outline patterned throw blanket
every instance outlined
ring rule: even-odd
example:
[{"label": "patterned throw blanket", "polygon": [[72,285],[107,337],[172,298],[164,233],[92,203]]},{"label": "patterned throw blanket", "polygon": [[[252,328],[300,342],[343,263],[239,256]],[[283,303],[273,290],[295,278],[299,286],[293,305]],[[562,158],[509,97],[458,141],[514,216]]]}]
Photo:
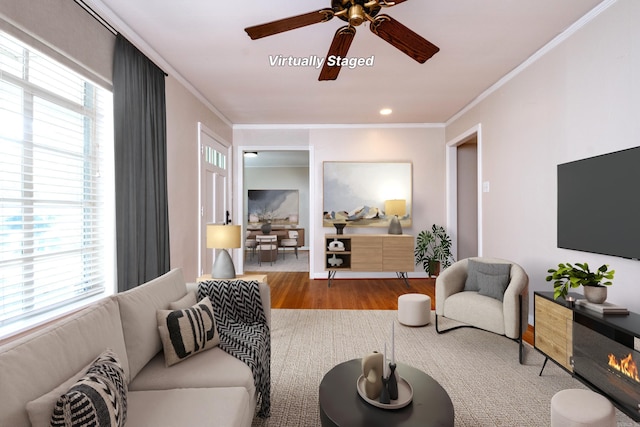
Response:
[{"label": "patterned throw blanket", "polygon": [[265,418],[270,416],[270,362],[271,356],[270,333],[260,295],[258,281],[224,280],[200,282],[198,286],[198,300],[208,296],[212,302],[216,324],[220,338],[220,345],[221,349],[247,364],[252,370],[255,385],[258,393],[259,417]]}]

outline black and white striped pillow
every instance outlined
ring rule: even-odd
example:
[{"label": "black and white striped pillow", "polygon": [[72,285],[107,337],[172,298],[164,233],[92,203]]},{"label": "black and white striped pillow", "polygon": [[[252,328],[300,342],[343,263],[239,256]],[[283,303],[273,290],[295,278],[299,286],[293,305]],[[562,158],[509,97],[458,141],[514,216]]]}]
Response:
[{"label": "black and white striped pillow", "polygon": [[157,315],[158,327],[164,351],[166,365],[170,366],[200,352],[217,346],[220,342],[219,336],[215,322],[213,308],[209,298],[206,297],[193,306],[180,310],[158,310]]},{"label": "black and white striped pillow", "polygon": [[51,419],[50,427],[121,427],[125,425],[127,412],[127,386],[124,372],[116,354],[110,350],[106,350],[93,362],[85,375],[81,378],[64,394],[57,400]]}]

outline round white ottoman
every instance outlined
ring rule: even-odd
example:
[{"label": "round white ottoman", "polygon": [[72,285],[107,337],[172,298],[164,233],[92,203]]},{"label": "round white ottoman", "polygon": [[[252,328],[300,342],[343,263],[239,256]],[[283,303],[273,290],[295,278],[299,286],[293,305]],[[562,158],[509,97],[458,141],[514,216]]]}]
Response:
[{"label": "round white ottoman", "polygon": [[423,326],[429,324],[431,320],[431,301],[430,297],[426,295],[412,293],[414,294],[404,294],[398,297],[398,320],[401,324],[411,326]]},{"label": "round white ottoman", "polygon": [[551,427],[616,427],[615,411],[611,402],[603,396],[593,391],[581,389],[567,389],[556,393],[551,400]]}]

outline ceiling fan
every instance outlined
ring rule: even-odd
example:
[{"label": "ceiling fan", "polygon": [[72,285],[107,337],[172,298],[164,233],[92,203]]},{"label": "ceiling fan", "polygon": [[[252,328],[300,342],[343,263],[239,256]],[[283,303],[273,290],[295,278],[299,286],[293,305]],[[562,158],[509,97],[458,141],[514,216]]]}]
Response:
[{"label": "ceiling fan", "polygon": [[331,7],[246,28],[245,30],[252,40],[261,38],[318,23],[327,22],[336,16],[349,24],[336,31],[328,53],[319,76],[319,80],[336,80],[341,68],[340,62],[330,61],[335,65],[330,65],[328,60],[331,56],[345,58],[356,32],[355,27],[368,21],[372,32],[418,62],[423,63],[439,51],[439,48],[391,17],[385,14],[378,14],[382,8],[396,5],[407,0],[388,1],[384,0],[331,0]]}]

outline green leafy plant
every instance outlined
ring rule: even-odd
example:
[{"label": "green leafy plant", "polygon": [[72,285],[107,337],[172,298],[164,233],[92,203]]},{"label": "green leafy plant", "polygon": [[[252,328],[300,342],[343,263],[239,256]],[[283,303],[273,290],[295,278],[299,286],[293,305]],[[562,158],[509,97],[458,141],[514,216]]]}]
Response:
[{"label": "green leafy plant", "polygon": [[569,263],[559,263],[557,269],[549,269],[548,272],[550,275],[546,277],[546,281],[554,281],[554,300],[559,297],[566,298],[570,288],[576,288],[580,286],[591,286],[598,287],[609,286],[613,284],[612,279],[614,278],[615,270],[608,270],[609,266],[605,264],[600,267],[597,271],[591,272],[587,263],[575,263],[575,266]]},{"label": "green leafy plant", "polygon": [[431,230],[424,230],[419,233],[416,240],[416,246],[414,251],[416,264],[422,264],[423,269],[431,276],[436,273],[438,262],[443,269],[451,265],[454,260],[451,251],[452,242],[444,227],[433,224]]}]

